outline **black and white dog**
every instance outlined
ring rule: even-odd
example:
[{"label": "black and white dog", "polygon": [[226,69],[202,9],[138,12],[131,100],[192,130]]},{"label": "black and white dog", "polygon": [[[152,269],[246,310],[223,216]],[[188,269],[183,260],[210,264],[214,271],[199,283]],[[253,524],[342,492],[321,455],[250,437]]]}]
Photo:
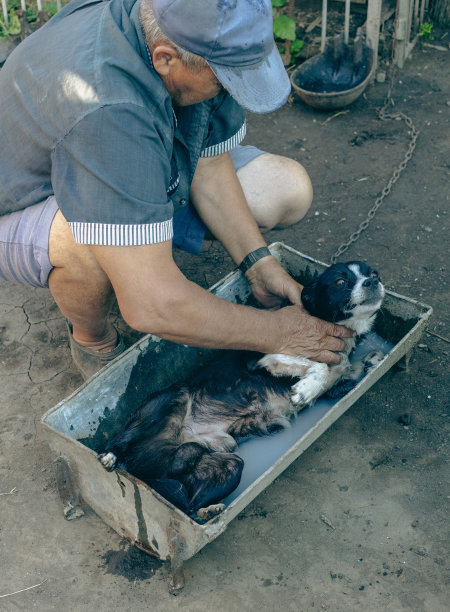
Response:
[{"label": "black and white dog", "polygon": [[[118,466],[144,481],[179,508],[196,519],[205,520],[224,509],[220,502],[238,486],[243,468],[243,460],[233,453],[239,439],[252,435],[263,435],[289,426],[291,420],[298,412],[332,387],[338,380],[358,380],[383,358],[382,352],[371,352],[360,363],[351,365],[348,357],[355,345],[355,338],[345,339],[347,347],[339,364],[330,366],[307,359],[278,354],[261,355],[236,351],[204,368],[200,373],[183,385],[158,393],[132,416],[124,429],[109,443],[99,459],[106,469],[111,470]],[[333,265],[303,289],[301,298],[304,306],[310,314],[333,323],[342,324],[362,335],[370,330],[384,297],[384,289],[376,271],[360,261]]]}]

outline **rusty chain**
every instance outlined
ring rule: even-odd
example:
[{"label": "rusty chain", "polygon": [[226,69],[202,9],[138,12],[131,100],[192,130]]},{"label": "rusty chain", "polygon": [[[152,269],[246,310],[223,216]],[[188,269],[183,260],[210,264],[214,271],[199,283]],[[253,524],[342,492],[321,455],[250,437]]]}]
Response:
[{"label": "rusty chain", "polygon": [[404,121],[409,130],[410,140],[406,154],[403,160],[395,169],[391,177],[372,207],[369,211],[366,219],[361,223],[356,231],[352,233],[347,241],[342,243],[330,259],[330,264],[336,263],[338,257],[348,250],[348,248],[358,240],[362,232],[365,231],[386,197],[391,191],[392,187],[397,181],[410,160],[416,147],[416,143],[419,132],[414,125],[410,117],[401,112],[393,113],[388,113],[387,109],[393,102],[391,96],[391,92],[393,84],[393,69],[391,75],[391,80],[384,105],[378,113],[379,118],[383,121],[391,119],[393,120],[400,119]]}]

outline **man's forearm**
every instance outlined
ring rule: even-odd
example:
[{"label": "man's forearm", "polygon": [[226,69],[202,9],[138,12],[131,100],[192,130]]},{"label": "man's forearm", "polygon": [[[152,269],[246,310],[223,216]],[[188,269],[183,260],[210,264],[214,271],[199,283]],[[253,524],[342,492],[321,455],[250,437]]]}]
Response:
[{"label": "man's forearm", "polygon": [[262,352],[271,352],[280,345],[280,331],[272,312],[226,302],[191,282],[186,280],[173,286],[165,296],[161,296],[160,304],[153,303],[153,309],[149,311],[140,310],[143,317],[136,320],[133,326],[147,333],[153,333],[165,339],[180,343],[208,348],[238,349],[251,350]]},{"label": "man's forearm", "polygon": [[186,279],[171,258],[171,244],[166,242],[149,246],[135,247],[91,247],[97,260],[111,281],[124,319],[134,328],[147,333],[152,333],[175,342],[211,348],[244,349],[268,353],[278,352],[326,361],[339,360],[330,351],[342,350],[344,345],[336,336],[350,336],[353,332],[311,317],[300,306],[291,306],[275,311],[265,311],[224,301]]},{"label": "man's forearm", "polygon": [[[100,264],[111,279],[122,315],[130,326],[142,332],[154,334],[165,339],[180,343],[211,348],[229,348],[255,350],[263,352],[273,350],[277,343],[276,336],[280,334],[275,322],[265,320],[270,318],[270,313],[224,301],[187,279],[171,259],[155,256],[148,259],[149,247],[92,247]],[[166,245],[154,245],[150,248],[152,253],[162,252]]]},{"label": "man's forearm", "polygon": [[343,350],[345,344],[337,337],[352,334],[349,330],[326,323],[308,315],[303,309],[297,306],[289,306],[275,311],[261,310],[224,301],[191,282],[187,281],[170,291],[157,310],[143,309],[144,318],[133,326],[147,333],[153,333],[168,340],[189,345],[222,349],[249,350],[264,353],[279,353],[306,357],[321,361],[338,361],[339,357],[329,351]]},{"label": "man's forearm", "polygon": [[200,158],[191,187],[191,198],[199,214],[207,226],[216,238],[220,240],[236,263],[240,263],[249,252],[266,245],[265,241],[252,214],[249,209],[241,186],[229,154],[225,153],[219,156],[208,158]]},{"label": "man's forearm", "polygon": [[[266,245],[265,241],[249,207],[229,154],[227,153],[216,157],[200,159],[197,168],[191,188],[191,196],[199,213],[212,232],[222,243],[238,265],[251,252]],[[276,306],[286,300],[294,304],[299,304],[301,288],[272,257],[263,257],[245,273],[255,296],[261,303],[268,307]]]}]

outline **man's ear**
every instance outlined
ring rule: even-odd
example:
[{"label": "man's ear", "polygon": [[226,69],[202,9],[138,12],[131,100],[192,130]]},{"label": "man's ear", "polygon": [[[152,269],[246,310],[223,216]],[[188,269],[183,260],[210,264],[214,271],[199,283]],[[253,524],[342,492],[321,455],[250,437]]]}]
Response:
[{"label": "man's ear", "polygon": [[167,76],[171,70],[175,61],[180,61],[177,51],[169,44],[162,42],[156,44],[152,52],[152,58],[153,66],[160,76]]}]

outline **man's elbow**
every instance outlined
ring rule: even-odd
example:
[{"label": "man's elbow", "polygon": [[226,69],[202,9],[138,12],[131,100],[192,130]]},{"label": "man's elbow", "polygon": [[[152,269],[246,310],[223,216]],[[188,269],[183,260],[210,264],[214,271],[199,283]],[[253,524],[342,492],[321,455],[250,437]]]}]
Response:
[{"label": "man's elbow", "polygon": [[153,295],[151,300],[146,300],[141,297],[137,299],[132,299],[118,300],[121,315],[128,326],[137,331],[144,333],[150,333],[163,338],[169,336],[173,333],[173,327],[180,318],[180,307],[179,300],[162,295],[158,296]]},{"label": "man's elbow", "polygon": [[145,333],[151,333],[157,335],[159,335],[164,326],[157,311],[150,306],[146,306],[142,304],[130,301],[122,302],[119,301],[119,307],[122,317],[127,325],[134,330]]}]

